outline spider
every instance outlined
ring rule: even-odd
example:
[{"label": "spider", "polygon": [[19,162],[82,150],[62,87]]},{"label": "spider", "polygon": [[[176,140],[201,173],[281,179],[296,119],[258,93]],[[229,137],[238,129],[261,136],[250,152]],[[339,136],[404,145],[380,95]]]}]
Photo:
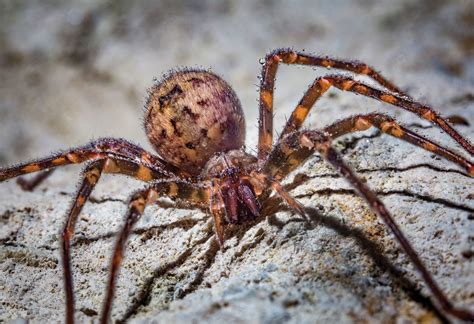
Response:
[{"label": "spider", "polygon": [[[29,181],[19,178],[19,184],[26,190],[31,190],[47,177],[55,167],[71,164],[86,163],[77,192],[68,213],[62,233],[61,251],[65,285],[66,323],[74,323],[74,298],[70,251],[71,242],[77,217],[103,173],[121,173],[146,182],[147,186],[131,195],[125,220],[114,247],[106,293],[100,322],[106,323],[110,316],[117,274],[121,265],[127,240],[133,227],[143,214],[145,207],[164,197],[198,208],[207,208],[213,217],[216,238],[222,247],[231,224],[241,225],[260,216],[262,206],[273,193],[280,198],[296,213],[305,216],[305,209],[281,186],[281,181],[316,152],[354,187],[358,193],[390,229],[428,287],[440,307],[447,313],[464,320],[474,320],[474,313],[454,306],[442,291],[384,205],[376,195],[355,173],[331,145],[332,140],[346,134],[375,127],[382,132],[408,142],[449,160],[464,168],[469,176],[474,176],[474,163],[454,152],[400,125],[391,117],[379,113],[351,116],[319,130],[301,130],[302,125],[315,102],[331,87],[369,97],[412,112],[438,126],[457,142],[472,156],[474,152],[474,146],[449,125],[447,121],[431,108],[415,101],[368,65],[361,62],[340,60],[312,55],[290,49],[277,49],[266,55],[262,70],[259,98],[259,121],[258,152],[255,157],[244,150],[245,120],[239,100],[230,86],[218,76],[209,71],[194,69],[184,69],[172,71],[150,89],[145,106],[144,126],[150,142],[159,155],[155,155],[123,139],[106,138],[93,141],[86,145],[57,153],[45,158],[0,169],[0,181],[41,170],[38,175]],[[339,69],[370,77],[384,89],[375,88],[344,75],[329,75],[317,78],[306,91],[291,115],[274,145],[273,136],[273,100],[275,77],[280,63],[296,65],[316,66]]]}]

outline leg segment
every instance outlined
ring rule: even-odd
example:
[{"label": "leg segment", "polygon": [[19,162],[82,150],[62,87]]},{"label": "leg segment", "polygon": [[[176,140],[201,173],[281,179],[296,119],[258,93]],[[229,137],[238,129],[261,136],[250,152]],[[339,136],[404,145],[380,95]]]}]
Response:
[{"label": "leg segment", "polygon": [[64,271],[66,302],[66,323],[74,323],[74,304],[73,285],[70,250],[70,242],[74,233],[74,230],[77,219],[84,205],[88,199],[93,189],[97,183],[102,173],[116,173],[128,175],[144,181],[150,181],[153,177],[158,178],[158,174],[153,174],[152,170],[148,169],[132,161],[124,160],[113,160],[112,157],[94,161],[87,165],[82,175],[82,180],[78,191],[69,212],[62,234],[62,259]]},{"label": "leg segment", "polygon": [[336,76],[327,76],[316,79],[304,95],[295,109],[282,132],[280,138],[294,131],[299,130],[314,104],[331,86],[339,88],[340,90],[353,92],[379,100],[412,112],[425,119],[437,125],[456,141],[468,152],[472,155],[474,154],[474,147],[468,140],[463,137],[455,130],[431,108],[406,98],[392,94],[388,92],[376,89],[348,77],[334,75]]},{"label": "leg segment", "polygon": [[106,294],[101,319],[101,323],[107,323],[110,315],[117,275],[123,259],[125,245],[132,229],[143,213],[146,205],[151,204],[156,201],[159,197],[167,197],[172,199],[185,200],[196,205],[201,206],[209,204],[210,196],[209,189],[202,187],[184,181],[164,180],[159,182],[154,183],[149,187],[133,194],[129,204],[129,209],[126,216],[124,226],[120,232],[119,236],[114,248]]},{"label": "leg segment", "polygon": [[271,184],[272,188],[276,191],[281,198],[296,212],[300,215],[306,218],[307,218],[306,214],[302,205],[287,192],[278,181],[272,179]]},{"label": "leg segment", "polygon": [[368,76],[390,91],[402,95],[406,95],[403,91],[390,82],[368,65],[357,61],[347,61],[311,55],[289,49],[278,49],[267,55],[263,66],[261,78],[259,107],[260,111],[259,115],[260,125],[258,151],[258,159],[262,163],[271,151],[273,138],[273,97],[275,78],[279,63],[300,65],[317,66],[344,70]]},{"label": "leg segment", "polygon": [[42,171],[31,179],[28,180],[22,177],[21,177],[17,179],[17,184],[25,191],[32,191],[39,185],[47,178],[51,175],[54,170],[55,169],[48,169],[43,171]]},{"label": "leg segment", "polygon": [[70,324],[74,322],[74,303],[73,284],[70,255],[70,241],[73,235],[77,218],[89,196],[99,179],[105,166],[105,160],[100,160],[87,165],[82,176],[82,181],[73,203],[68,213],[67,219],[62,234],[62,260],[64,273],[64,277],[66,301],[66,323]]},{"label": "leg segment", "polygon": [[[413,248],[384,205],[376,195],[352,170],[344,161],[341,155],[331,147],[331,143],[329,137],[323,133],[318,131],[304,131],[293,133],[284,138],[282,142],[272,153],[272,158],[277,159],[287,155],[287,163],[298,164],[298,159],[305,156],[309,156],[311,152],[317,151],[330,164],[356,189],[360,196],[366,200],[371,208],[385,223],[390,229],[409,258],[422,277],[436,299],[445,312],[464,320],[474,320],[474,313],[454,307],[449,300],[441,290],[430,273],[426,268]],[[278,175],[278,172],[274,172],[272,163],[269,163],[266,170],[271,174],[272,172]],[[303,161],[299,159],[299,164]]]},{"label": "leg segment", "polygon": [[421,136],[401,126],[392,118],[383,114],[373,113],[374,114],[358,115],[344,119],[324,128],[323,131],[329,133],[332,138],[334,139],[340,136],[353,132],[365,130],[373,126],[378,128],[382,132],[401,139],[445,158],[461,166],[472,176],[474,176],[474,164],[461,156],[437,144],[432,141]]},{"label": "leg segment", "polygon": [[[80,163],[91,160],[95,160],[109,158],[115,160],[126,160],[139,161],[139,165],[144,167],[143,172],[147,172],[145,169],[154,174],[155,178],[170,177],[180,173],[177,169],[159,158],[154,156],[143,149],[122,139],[101,139],[84,146],[58,153],[46,158],[27,163],[16,165],[6,168],[0,170],[0,182],[11,178],[30,173],[53,168],[64,165]],[[137,173],[141,171],[137,170]]]}]

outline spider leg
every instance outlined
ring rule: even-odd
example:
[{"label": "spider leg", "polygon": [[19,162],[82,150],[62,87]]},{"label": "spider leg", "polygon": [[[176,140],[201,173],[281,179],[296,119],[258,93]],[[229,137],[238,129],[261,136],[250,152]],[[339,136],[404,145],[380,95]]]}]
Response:
[{"label": "spider leg", "polygon": [[17,183],[21,188],[22,190],[27,191],[32,191],[39,185],[48,177],[51,175],[54,170],[55,169],[47,169],[40,172],[32,178],[30,179],[25,179],[24,177],[20,177],[17,179]]},{"label": "spider leg", "polygon": [[[273,151],[270,159],[282,161],[286,161],[293,168],[302,163],[305,158],[315,151],[319,152],[322,157],[337,170],[339,174],[347,180],[368,203],[370,207],[384,222],[388,226],[407,255],[424,280],[435,298],[445,312],[464,320],[474,320],[474,313],[466,310],[455,307],[449,300],[439,287],[430,273],[420,259],[418,255],[381,201],[376,195],[354,172],[346,163],[338,152],[331,147],[331,140],[326,134],[320,131],[302,131],[290,134],[284,138],[282,140]],[[270,162],[264,170],[264,174],[268,174],[267,179],[271,179],[272,174],[278,175],[274,168],[277,164]],[[267,180],[270,185],[272,180]]]},{"label": "spider leg", "polygon": [[146,206],[153,203],[160,197],[167,197],[173,199],[184,200],[200,206],[209,204],[210,195],[208,188],[180,180],[174,179],[168,179],[155,182],[146,188],[134,193],[131,197],[129,204],[129,209],[125,218],[125,223],[119,234],[118,239],[115,245],[111,261],[111,265],[105,300],[103,306],[103,311],[101,317],[101,323],[107,323],[110,316],[111,309],[115,287],[118,272],[122,262],[126,243],[131,231],[133,227],[143,214]]},{"label": "spider leg", "polygon": [[419,135],[400,125],[392,118],[386,115],[377,113],[370,114],[353,116],[336,122],[331,125],[324,128],[323,131],[329,133],[332,138],[333,139],[349,133],[365,130],[373,126],[378,128],[382,132],[401,139],[445,158],[459,165],[465,169],[469,175],[474,176],[474,164],[461,156],[420,135]]},{"label": "spider leg", "polygon": [[267,55],[263,69],[260,88],[260,101],[258,156],[259,163],[261,167],[272,150],[273,138],[273,97],[275,77],[279,63],[315,66],[332,67],[369,76],[391,92],[376,89],[355,80],[351,78],[337,75],[317,78],[306,92],[293,112],[280,136],[280,138],[300,128],[315,102],[333,85],[342,90],[355,92],[393,105],[412,112],[437,125],[462,146],[468,152],[472,155],[474,154],[474,146],[454,129],[430,107],[414,101],[408,96],[367,65],[363,63],[338,60],[310,55],[294,51],[290,49],[279,49]]},{"label": "spider leg", "polygon": [[356,61],[348,61],[326,57],[312,55],[295,51],[291,49],[277,49],[266,56],[264,65],[262,69],[260,90],[259,109],[259,126],[260,128],[258,146],[258,156],[260,164],[264,162],[265,159],[269,154],[272,148],[273,138],[273,98],[275,79],[279,63],[289,64],[315,66],[340,69],[368,76],[390,91],[408,97],[405,93],[377,72],[371,67],[364,63]]},{"label": "spider leg", "polygon": [[374,88],[348,77],[337,75],[331,75],[316,79],[307,91],[293,112],[281,134],[281,138],[285,135],[300,129],[311,108],[318,99],[332,86],[344,91],[348,91],[374,98],[381,101],[409,111],[416,114],[420,117],[429,121],[437,125],[462,146],[466,151],[472,155],[474,154],[474,146],[453,128],[436,112],[430,107],[401,96],[380,90]]},{"label": "spider leg", "polygon": [[273,180],[269,181],[271,182],[271,186],[278,194],[290,207],[291,208],[299,214],[304,217],[307,218],[307,216],[304,210],[304,207],[286,191],[284,189],[282,185],[277,181],[273,179]]},{"label": "spider leg", "polygon": [[174,172],[181,174],[177,169],[164,161],[141,148],[122,139],[116,139],[106,138],[94,141],[84,146],[78,147],[54,154],[48,157],[27,163],[20,164],[5,168],[0,168],[0,182],[11,178],[30,173],[53,168],[64,165],[80,163],[87,161],[108,158],[115,160],[132,160],[137,162],[140,167],[136,170],[138,178],[147,181],[153,178],[174,176]]},{"label": "spider leg", "polygon": [[61,250],[65,284],[66,306],[66,323],[74,323],[74,301],[73,284],[70,253],[70,241],[73,235],[77,218],[89,196],[99,179],[103,171],[106,160],[98,160],[87,165],[83,171],[81,184],[77,192],[71,208],[69,210],[66,222],[62,234],[62,250]]},{"label": "spider leg", "polygon": [[[148,181],[152,179],[158,179],[160,175],[145,167],[139,165],[135,162],[130,160],[113,160],[112,157],[93,161],[87,164],[82,174],[80,185],[72,205],[68,213],[67,219],[62,232],[62,250],[61,250],[64,273],[66,304],[66,323],[74,323],[74,305],[73,282],[71,265],[70,242],[73,236],[76,222],[81,211],[98,181],[102,173],[118,173],[128,175],[144,181]],[[145,177],[144,174],[150,175]],[[136,172],[141,169],[143,171]]]}]

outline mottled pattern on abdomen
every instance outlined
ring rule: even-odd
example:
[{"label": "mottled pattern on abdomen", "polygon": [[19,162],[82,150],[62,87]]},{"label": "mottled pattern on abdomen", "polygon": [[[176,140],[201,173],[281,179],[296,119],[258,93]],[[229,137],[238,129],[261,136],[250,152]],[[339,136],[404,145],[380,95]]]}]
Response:
[{"label": "mottled pattern on abdomen", "polygon": [[161,157],[179,168],[192,175],[197,175],[212,155],[218,152],[224,152],[242,147],[245,140],[245,122],[243,112],[239,101],[234,92],[226,82],[219,77],[209,72],[201,70],[183,70],[171,74],[162,81],[151,88],[149,97],[146,104],[145,129],[151,143]]}]

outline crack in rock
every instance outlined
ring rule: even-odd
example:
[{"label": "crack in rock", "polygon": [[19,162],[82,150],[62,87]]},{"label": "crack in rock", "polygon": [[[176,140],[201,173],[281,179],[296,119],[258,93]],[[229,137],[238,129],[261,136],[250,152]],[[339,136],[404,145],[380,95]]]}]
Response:
[{"label": "crack in rock", "polygon": [[[431,197],[432,196],[423,195],[411,192],[405,189],[403,190],[375,191],[375,193],[380,196],[398,195],[415,198],[421,200],[431,203],[435,203],[440,204],[446,207],[468,212],[474,212],[474,208],[456,203],[447,199]],[[305,194],[296,195],[295,198],[306,198],[315,195],[329,196],[335,194],[358,195],[356,191],[352,189],[334,189],[324,188],[326,189],[312,190],[308,190]]]}]

